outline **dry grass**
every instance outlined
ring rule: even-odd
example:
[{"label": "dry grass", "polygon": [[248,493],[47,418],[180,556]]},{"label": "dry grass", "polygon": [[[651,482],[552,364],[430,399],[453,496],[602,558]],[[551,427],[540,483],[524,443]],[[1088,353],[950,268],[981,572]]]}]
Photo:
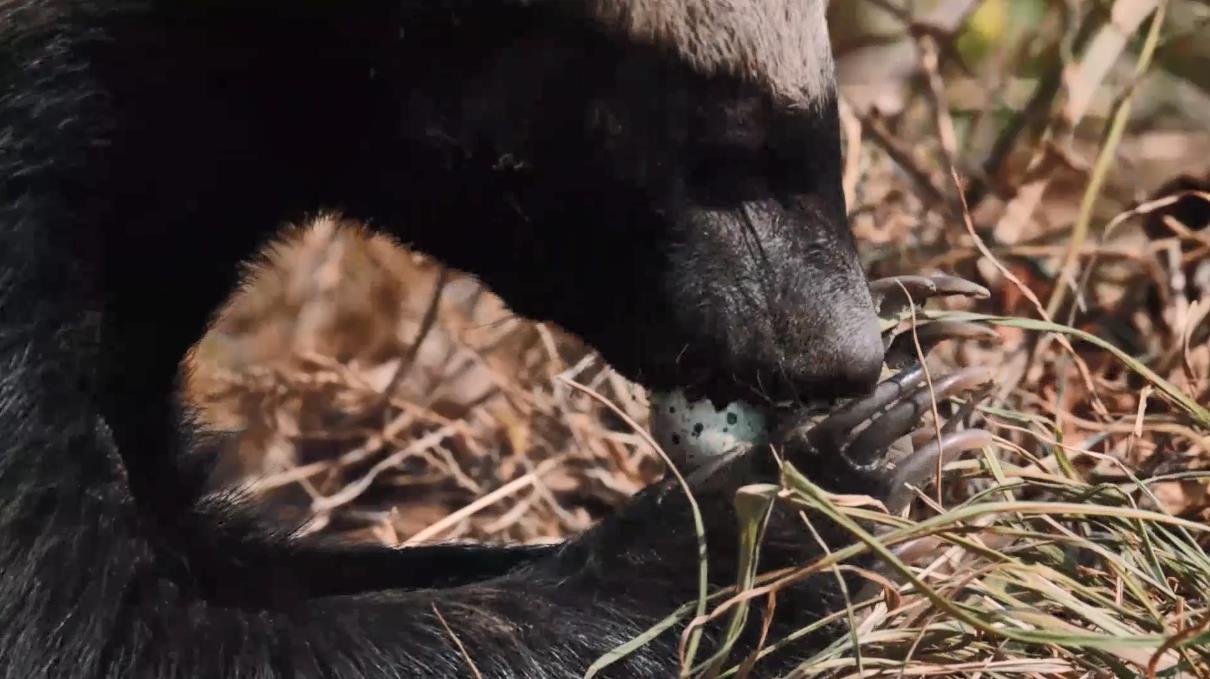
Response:
[{"label": "dry grass", "polygon": [[311,230],[293,233],[254,273],[250,287],[236,298],[195,352],[191,397],[220,429],[236,431],[215,483],[246,481],[287,516],[312,520],[311,530],[339,531],[395,545],[410,540],[462,539],[544,541],[581,531],[600,515],[661,474],[661,464],[633,433],[606,418],[585,399],[555,385],[558,374],[586,383],[623,405],[631,416],[645,421],[646,403],[641,394],[599,363],[581,344],[555,329],[513,317],[497,298],[468,276],[442,272],[441,266],[350,225],[323,218]]},{"label": "dry grass", "polygon": [[[997,444],[948,468],[940,499],[922,499],[910,521],[834,504],[803,479],[786,483],[785,499],[888,526],[877,540],[863,534],[852,549],[805,568],[822,569],[870,548],[885,556],[898,591],[855,604],[861,628],[809,662],[802,676],[1210,677],[1210,559],[1205,553],[1210,515],[1210,237],[1176,223],[1157,238],[1140,228],[1151,191],[1178,173],[1210,171],[1210,83],[1173,65],[1208,57],[1210,7],[1192,0],[1166,2],[1166,22],[1153,30],[1155,2],[1145,0],[1064,3],[950,0],[908,25],[892,1],[853,4],[890,7],[877,28],[842,28],[840,68],[846,79],[847,191],[870,274],[953,272],[986,285],[994,294],[976,308],[1004,339],[1000,346],[954,345],[938,349],[935,366],[999,365],[998,390],[977,410],[976,424],[997,434]],[[559,374],[591,386],[640,422],[647,420],[643,393],[604,368],[591,352],[556,329],[517,319],[475,282],[357,232],[326,224],[284,249],[199,347],[191,395],[222,428],[241,429],[224,462],[221,482],[249,480],[286,515],[312,519],[312,527],[390,543],[445,539],[543,541],[577,532],[661,473],[659,459],[615,417],[555,379]],[[1037,6],[1024,29],[1011,18]],[[962,177],[966,211],[951,171]]]}]

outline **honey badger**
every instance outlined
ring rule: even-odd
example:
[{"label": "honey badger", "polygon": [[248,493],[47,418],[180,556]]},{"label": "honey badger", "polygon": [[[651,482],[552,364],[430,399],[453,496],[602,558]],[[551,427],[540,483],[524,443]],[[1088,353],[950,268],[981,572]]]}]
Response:
[{"label": "honey badger", "polygon": [[[821,0],[0,0],[0,676],[24,679],[94,677],[468,677],[470,660],[484,677],[576,677],[601,654],[639,633],[694,595],[697,554],[684,497],[662,483],[583,536],[553,548],[430,547],[398,551],[297,540],[235,499],[200,496],[208,438],[174,397],[181,358],[236,281],[236,264],[272,234],[272,226],[331,210],[371,224],[487,282],[520,314],[557,322],[595,346],[616,369],[654,389],[684,389],[713,400],[866,394],[879,374],[883,349],[873,304],[844,217],[834,85]],[[736,566],[731,496],[723,489],[703,493],[715,585],[733,581]],[[677,667],[675,629],[610,668],[616,677],[668,677]],[[778,620],[792,626],[826,610],[836,593],[798,587]],[[732,461],[727,484],[774,477],[754,454]],[[806,541],[785,539],[765,557],[772,567],[804,559]],[[854,473],[848,485],[881,481]],[[826,453],[842,445],[805,446]]]}]

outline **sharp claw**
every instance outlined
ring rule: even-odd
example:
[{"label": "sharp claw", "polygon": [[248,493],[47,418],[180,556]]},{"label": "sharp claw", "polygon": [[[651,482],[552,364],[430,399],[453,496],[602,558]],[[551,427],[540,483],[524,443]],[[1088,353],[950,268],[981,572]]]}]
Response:
[{"label": "sharp claw", "polygon": [[906,306],[906,301],[902,296],[904,288],[913,299],[920,297],[921,301],[937,291],[936,285],[931,278],[917,275],[906,275],[879,279],[869,283],[869,289],[874,301],[875,308],[879,309],[879,315],[885,315],[880,306],[890,298],[897,297],[899,302]]},{"label": "sharp claw", "polygon": [[919,339],[921,352],[926,356],[941,342],[952,339],[998,342],[1002,340],[1001,336],[993,329],[981,324],[968,322],[938,321],[917,326],[914,335],[909,329],[894,337],[887,350],[885,364],[895,370],[913,360],[918,360],[915,340]]},{"label": "sharp claw", "polygon": [[938,296],[948,296],[955,295],[968,297],[976,299],[986,299],[990,297],[990,291],[985,287],[968,280],[959,277],[946,275],[939,275],[932,278]]},{"label": "sharp claw", "polygon": [[896,440],[910,433],[930,406],[934,397],[939,402],[959,393],[990,381],[994,373],[991,369],[983,367],[971,367],[946,376],[934,382],[932,390],[922,387],[901,400],[875,419],[865,430],[860,432],[846,448],[853,452],[846,455],[853,463],[863,466],[869,465],[882,457],[886,448]]},{"label": "sharp claw", "polygon": [[898,514],[911,502],[912,492],[909,486],[922,486],[936,470],[939,464],[944,466],[965,452],[985,447],[995,441],[995,435],[981,429],[970,429],[959,432],[946,434],[940,439],[940,444],[934,439],[898,464],[895,471],[884,503],[891,514]]},{"label": "sharp claw", "polygon": [[872,294],[884,296],[887,292],[899,290],[901,286],[907,288],[909,292],[930,291],[937,289],[933,277],[920,275],[903,275],[883,278],[872,281],[869,285]]},{"label": "sharp claw", "polygon": [[979,323],[956,321],[935,321],[917,329],[916,334],[930,339],[934,338],[943,339],[951,338],[958,339],[973,339],[994,342],[1002,342],[1002,336],[989,326]]},{"label": "sharp claw", "polygon": [[923,367],[917,364],[908,367],[878,385],[870,396],[850,402],[835,411],[811,430],[808,436],[820,446],[832,445],[837,446],[845,436],[861,423],[889,404],[909,393],[923,382],[925,376]]},{"label": "sharp claw", "polygon": [[[868,467],[882,458],[887,448],[914,428],[926,410],[927,397],[923,404],[920,399],[914,396],[898,402],[886,412],[875,419],[845,447],[844,456],[854,464],[863,467]],[[927,395],[928,389],[922,389]]]},{"label": "sharp claw", "polygon": [[[933,394],[938,402],[977,386],[988,384],[993,378],[996,372],[993,368],[985,366],[974,366],[944,376],[933,382]],[[923,394],[915,394],[916,397],[925,399],[926,405],[930,396],[926,390]]]},{"label": "sharp claw", "polygon": [[896,317],[914,301],[917,306],[923,305],[930,298],[956,295],[980,299],[987,299],[991,293],[984,287],[962,278],[947,275],[929,276],[903,276],[880,279],[870,283],[870,289],[878,314],[884,321]]}]

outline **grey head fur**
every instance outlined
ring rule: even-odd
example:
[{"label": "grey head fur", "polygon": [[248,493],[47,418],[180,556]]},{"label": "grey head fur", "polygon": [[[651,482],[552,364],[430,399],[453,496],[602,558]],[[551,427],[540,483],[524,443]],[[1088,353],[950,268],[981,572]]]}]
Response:
[{"label": "grey head fur", "polygon": [[833,98],[835,94],[834,68],[826,20],[827,0],[588,0],[588,11],[604,24],[639,42],[672,47],[690,65],[706,74],[724,73],[759,83],[790,106],[812,108]]}]

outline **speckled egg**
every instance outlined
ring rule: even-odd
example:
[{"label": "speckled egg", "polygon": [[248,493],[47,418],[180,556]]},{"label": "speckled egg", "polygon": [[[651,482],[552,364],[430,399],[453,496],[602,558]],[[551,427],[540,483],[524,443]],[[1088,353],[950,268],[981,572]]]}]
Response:
[{"label": "speckled egg", "polygon": [[767,439],[767,424],[765,414],[758,408],[742,402],[733,402],[718,410],[709,399],[690,402],[681,390],[670,392],[659,392],[651,394],[651,431],[656,441],[683,473],[691,473],[712,463],[741,453]]}]

